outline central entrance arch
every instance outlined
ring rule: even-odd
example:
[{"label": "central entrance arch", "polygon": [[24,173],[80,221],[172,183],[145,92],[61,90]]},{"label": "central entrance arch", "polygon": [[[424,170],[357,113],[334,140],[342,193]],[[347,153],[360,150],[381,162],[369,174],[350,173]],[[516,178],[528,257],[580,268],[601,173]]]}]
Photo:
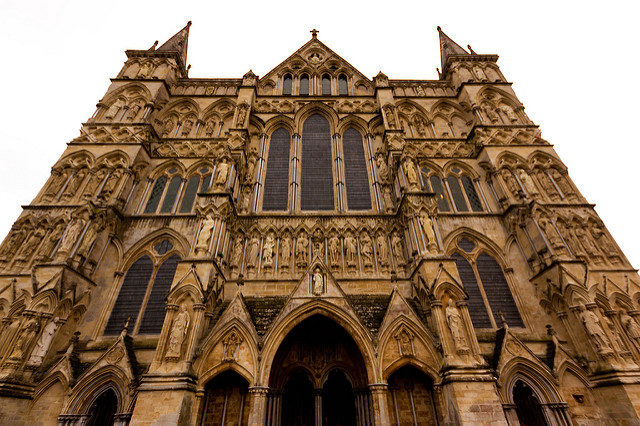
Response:
[{"label": "central entrance arch", "polygon": [[326,425],[349,426],[373,424],[371,397],[367,387],[367,373],[362,355],[352,337],[340,326],[333,321],[321,315],[315,315],[306,319],[292,329],[282,342],[273,360],[269,382],[270,391],[267,407],[267,426],[315,426]]}]

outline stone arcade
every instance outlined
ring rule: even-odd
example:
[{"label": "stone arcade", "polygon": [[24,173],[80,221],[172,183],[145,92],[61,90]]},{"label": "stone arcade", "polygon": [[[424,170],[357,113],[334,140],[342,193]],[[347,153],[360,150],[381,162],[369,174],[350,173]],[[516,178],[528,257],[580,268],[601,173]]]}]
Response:
[{"label": "stone arcade", "polygon": [[439,30],[442,63],[438,80],[392,80],[381,72],[370,80],[320,41],[316,29],[308,42],[262,78],[249,71],[241,78],[189,78],[186,57],[190,23],[161,46],[126,51],[127,60],[77,137],[70,141],[39,194],[24,209],[0,247],[0,423],[56,425],[111,424],[294,425],[521,424],[638,424],[640,415],[640,279],[593,209],[573,184],[563,163],[529,118],[497,64],[498,56],[462,48]]}]

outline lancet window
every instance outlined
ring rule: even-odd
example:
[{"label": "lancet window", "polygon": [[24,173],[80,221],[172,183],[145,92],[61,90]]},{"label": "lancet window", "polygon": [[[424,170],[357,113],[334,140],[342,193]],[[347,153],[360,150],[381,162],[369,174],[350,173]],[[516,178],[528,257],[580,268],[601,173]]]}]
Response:
[{"label": "lancet window", "polygon": [[453,210],[455,212],[481,212],[485,211],[484,205],[479,191],[473,179],[467,174],[456,167],[452,168],[450,173],[444,180],[428,167],[421,168],[422,176],[423,189],[436,193],[439,211],[444,212],[449,212]]},{"label": "lancet window", "polygon": [[349,128],[344,132],[343,137],[344,169],[345,175],[347,206],[349,210],[367,210],[371,209],[371,204],[370,187],[367,169],[362,134],[355,129]]},{"label": "lancet window", "polygon": [[458,243],[459,250],[452,254],[461,280],[465,290],[469,296],[469,311],[473,325],[477,328],[495,328],[501,324],[501,315],[503,315],[508,325],[515,327],[523,327],[524,325],[502,268],[495,258],[476,247],[476,244],[463,237]]},{"label": "lancet window", "polygon": [[192,212],[195,199],[198,192],[204,192],[209,188],[211,181],[211,171],[209,167],[203,166],[194,172],[189,178],[185,180],[177,168],[173,167],[169,168],[158,176],[148,190],[146,197],[146,202],[143,212],[146,214],[156,214],[188,213]]},{"label": "lancet window", "polygon": [[161,330],[165,314],[164,298],[169,290],[175,274],[178,263],[182,258],[173,250],[173,246],[169,240],[163,240],[154,246],[152,253],[144,254],[133,263],[126,272],[116,300],[104,331],[104,335],[116,335],[120,333],[126,321],[130,319],[129,333],[137,334],[158,334]]},{"label": "lancet window", "polygon": [[332,162],[331,139],[330,125],[327,119],[318,113],[307,118],[303,125],[302,138],[301,190],[301,209],[314,211],[329,210],[334,210],[334,186]]},{"label": "lancet window", "polygon": [[303,96],[314,95],[318,95],[327,96],[334,95],[349,96],[349,82],[348,77],[344,74],[339,74],[337,77],[327,73],[320,75],[310,75],[306,73],[294,76],[288,72],[281,79],[282,95],[299,95]]},{"label": "lancet window", "polygon": [[290,156],[291,136],[288,130],[283,128],[279,128],[272,133],[269,144],[269,148],[266,167],[263,202],[262,207],[264,211],[282,211],[287,209],[289,193],[289,170]]}]

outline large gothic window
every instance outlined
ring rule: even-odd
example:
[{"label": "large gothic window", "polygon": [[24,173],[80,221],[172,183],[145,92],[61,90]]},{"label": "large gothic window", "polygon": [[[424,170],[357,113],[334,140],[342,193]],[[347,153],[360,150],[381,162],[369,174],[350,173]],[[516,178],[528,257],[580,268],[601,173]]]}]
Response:
[{"label": "large gothic window", "polygon": [[264,186],[264,192],[262,208],[265,211],[281,211],[287,209],[288,199],[290,151],[290,143],[291,137],[289,132],[283,128],[279,128],[273,132],[269,145],[269,149],[266,167],[266,172]]},{"label": "large gothic window", "polygon": [[474,328],[490,328],[501,324],[500,314],[504,315],[508,325],[516,327],[523,327],[524,325],[503,271],[497,260],[485,252],[481,252],[473,259],[477,251],[474,243],[463,237],[457,244],[466,254],[452,253],[463,286],[469,297],[469,312]]},{"label": "large gothic window", "polygon": [[208,166],[204,166],[193,172],[191,177],[185,180],[176,167],[169,168],[157,177],[150,190],[148,196],[143,212],[147,214],[159,214],[188,213],[192,212],[195,199],[198,192],[205,192],[209,187],[211,180],[211,170]]},{"label": "large gothic window", "polygon": [[347,206],[349,210],[367,210],[371,209],[371,203],[370,188],[362,136],[357,130],[350,128],[344,132],[343,139],[344,165],[346,189]]},{"label": "large gothic window", "polygon": [[423,188],[428,191],[436,192],[436,196],[438,204],[438,208],[440,212],[448,212],[451,210],[449,206],[448,199],[446,195],[442,180],[439,176],[435,174],[427,167],[422,167],[421,172]]},{"label": "large gothic window", "polygon": [[198,192],[206,192],[209,188],[212,174],[210,168],[205,166],[198,169],[193,176],[189,178],[184,189],[179,211],[181,213],[189,213],[192,211],[195,199]]},{"label": "large gothic window", "polygon": [[302,74],[300,78],[299,94],[302,95],[309,95],[309,76],[306,74]]},{"label": "large gothic window", "polygon": [[169,253],[173,246],[168,240],[164,240],[154,247],[154,253],[155,263],[150,255],[145,254],[135,261],[129,268],[126,273],[116,301],[104,331],[104,335],[116,335],[121,332],[127,319],[131,320],[129,331],[136,331],[141,334],[156,334],[160,333],[164,320],[165,312],[164,299],[173,280],[180,257],[174,253]]},{"label": "large gothic window", "polygon": [[326,118],[318,114],[313,114],[303,123],[302,143],[301,188],[301,210],[334,210],[333,178],[330,125]]},{"label": "large gothic window", "polygon": [[423,189],[436,193],[439,211],[444,212],[450,212],[453,206],[456,212],[469,212],[470,208],[474,212],[482,212],[484,209],[479,193],[471,177],[456,167],[452,168],[451,172],[444,180],[428,167],[421,167]]}]

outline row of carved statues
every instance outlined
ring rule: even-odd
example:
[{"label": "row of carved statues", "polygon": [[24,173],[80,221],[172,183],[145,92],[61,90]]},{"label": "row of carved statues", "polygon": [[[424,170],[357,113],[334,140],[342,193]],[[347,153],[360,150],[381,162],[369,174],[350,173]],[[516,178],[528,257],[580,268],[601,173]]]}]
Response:
[{"label": "row of carved statues", "polygon": [[121,166],[107,167],[105,166],[91,169],[87,167],[73,167],[69,166],[54,169],[50,180],[41,196],[40,201],[46,203],[53,203],[68,204],[81,201],[92,200],[109,201],[118,191],[123,185],[126,178],[130,173],[129,169]]}]

